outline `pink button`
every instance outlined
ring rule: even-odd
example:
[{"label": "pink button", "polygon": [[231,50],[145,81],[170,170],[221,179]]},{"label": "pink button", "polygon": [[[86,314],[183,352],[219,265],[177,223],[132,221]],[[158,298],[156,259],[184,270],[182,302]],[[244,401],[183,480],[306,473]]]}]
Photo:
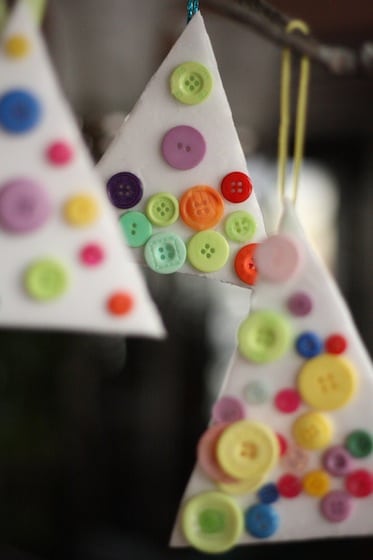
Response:
[{"label": "pink button", "polygon": [[51,207],[48,195],[44,188],[37,183],[27,179],[17,179],[5,183],[0,191],[0,223],[3,228],[14,233],[21,233],[33,231],[41,227],[47,220],[51,212]]},{"label": "pink button", "polygon": [[238,481],[236,479],[232,478],[222,471],[216,459],[216,445],[220,436],[229,424],[216,424],[208,429],[201,437],[197,446],[197,459],[199,464],[205,473],[213,480],[225,483],[233,483]]},{"label": "pink button", "polygon": [[353,507],[353,503],[351,498],[345,491],[339,490],[335,490],[330,492],[324,496],[321,502],[321,511],[324,516],[328,521],[335,522],[339,522],[343,521],[349,517],[352,511]]},{"label": "pink button", "polygon": [[301,251],[295,239],[283,234],[270,236],[259,245],[255,253],[254,259],[259,273],[261,277],[271,282],[280,283],[288,280],[297,275],[301,268],[303,261]]},{"label": "pink button", "polygon": [[181,170],[187,170],[195,167],[203,160],[206,150],[206,144],[204,138],[198,130],[190,126],[182,125],[173,128],[168,131],[163,138],[161,148],[164,159],[171,167]]},{"label": "pink button", "polygon": [[49,145],[46,152],[47,158],[53,165],[64,165],[70,162],[73,156],[73,150],[69,143],[65,141],[59,140],[61,141],[56,141]]},{"label": "pink button", "polygon": [[100,245],[95,243],[91,243],[84,246],[81,250],[79,256],[82,263],[88,266],[95,266],[99,264],[103,261],[104,257],[104,251]]},{"label": "pink button", "polygon": [[277,484],[277,488],[280,495],[286,498],[292,499],[298,496],[302,491],[302,484],[301,479],[296,476],[292,474],[285,474],[278,480]]},{"label": "pink button", "polygon": [[338,477],[342,477],[350,473],[354,465],[354,461],[352,457],[349,453],[344,447],[340,446],[334,446],[326,450],[324,454],[322,459],[324,468],[332,475]]},{"label": "pink button", "polygon": [[310,459],[310,455],[306,451],[299,447],[295,445],[289,445],[289,446],[283,460],[285,468],[294,473],[299,474],[303,474],[306,470],[309,464]]},{"label": "pink button", "polygon": [[216,422],[233,422],[238,421],[243,419],[247,416],[246,411],[246,407],[244,402],[238,398],[230,396],[223,396],[215,403],[212,409],[212,419]]},{"label": "pink button", "polygon": [[299,408],[301,402],[301,398],[298,392],[294,389],[290,388],[286,388],[278,392],[275,396],[274,402],[277,409],[284,413],[291,413],[295,411]]},{"label": "pink button", "polygon": [[373,491],[373,479],[372,474],[368,471],[364,469],[360,469],[352,472],[346,477],[345,481],[345,485],[348,492],[353,496],[361,498],[369,496]]},{"label": "pink button", "polygon": [[303,292],[297,292],[290,296],[287,302],[287,306],[290,312],[295,316],[301,317],[308,315],[311,311],[313,306],[312,301],[310,297],[307,293]]}]

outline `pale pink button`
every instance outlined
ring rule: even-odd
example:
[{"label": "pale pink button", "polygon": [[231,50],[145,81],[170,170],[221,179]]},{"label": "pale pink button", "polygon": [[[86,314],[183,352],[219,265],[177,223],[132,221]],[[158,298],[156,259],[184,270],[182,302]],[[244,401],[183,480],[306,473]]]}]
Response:
[{"label": "pale pink button", "polygon": [[238,421],[243,419],[247,416],[246,411],[246,406],[244,402],[240,399],[236,397],[230,396],[223,396],[215,403],[212,409],[212,417],[213,421],[218,422],[233,422]]},{"label": "pale pink button", "polygon": [[278,234],[270,237],[257,246],[254,259],[259,274],[262,278],[272,282],[279,283],[287,281],[297,275],[300,270],[303,263],[303,256],[296,240],[288,235]]},{"label": "pale pink button", "polygon": [[202,469],[212,480],[227,483],[232,483],[237,482],[237,480],[227,475],[220,467],[216,458],[216,446],[220,436],[229,424],[223,423],[212,425],[201,437],[197,446],[197,460]]}]

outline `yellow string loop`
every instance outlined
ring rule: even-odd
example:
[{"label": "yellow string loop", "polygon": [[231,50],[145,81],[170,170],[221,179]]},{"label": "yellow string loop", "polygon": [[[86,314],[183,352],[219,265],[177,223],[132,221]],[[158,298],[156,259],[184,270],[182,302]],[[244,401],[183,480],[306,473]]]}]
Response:
[{"label": "yellow string loop", "polygon": [[[288,156],[288,151],[290,120],[290,99],[291,77],[291,51],[289,47],[285,47],[282,52],[281,73],[280,108],[280,120],[278,146],[278,187],[280,199],[283,200],[285,193],[285,185],[286,167]],[[310,62],[307,56],[303,54],[300,64],[300,77],[299,82],[296,115],[294,152],[293,175],[292,200],[295,206],[298,193],[298,187],[300,170],[303,156],[306,122],[308,94],[310,71]],[[305,34],[309,34],[309,28],[306,23],[300,20],[293,20],[287,25],[286,32],[289,33],[298,30]]]}]

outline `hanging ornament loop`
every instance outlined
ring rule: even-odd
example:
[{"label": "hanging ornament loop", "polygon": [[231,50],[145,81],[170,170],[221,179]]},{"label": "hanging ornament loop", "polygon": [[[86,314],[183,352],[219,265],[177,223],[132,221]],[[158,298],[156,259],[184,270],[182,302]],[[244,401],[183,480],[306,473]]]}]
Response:
[{"label": "hanging ornament loop", "polygon": [[189,23],[189,22],[192,18],[199,10],[199,0],[188,0],[187,3],[187,23]]}]

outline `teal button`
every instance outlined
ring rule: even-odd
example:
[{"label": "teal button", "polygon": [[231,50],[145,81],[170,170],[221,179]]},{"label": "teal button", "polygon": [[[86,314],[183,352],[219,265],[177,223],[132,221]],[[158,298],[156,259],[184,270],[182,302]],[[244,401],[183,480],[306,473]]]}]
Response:
[{"label": "teal button", "polygon": [[169,193],[160,192],[149,198],[146,208],[146,215],[153,224],[160,227],[165,227],[174,223],[179,218],[179,203],[175,196]]},{"label": "teal button", "polygon": [[145,245],[144,255],[147,265],[156,272],[163,274],[170,274],[180,269],[184,264],[186,257],[186,248],[184,243],[178,235],[169,232],[167,233],[160,232],[152,236]]},{"label": "teal button", "polygon": [[253,237],[255,233],[256,229],[256,222],[253,216],[249,213],[245,211],[237,211],[228,215],[228,216],[225,222],[225,232],[228,238],[234,242],[243,243],[250,241]]},{"label": "teal button", "polygon": [[139,247],[144,245],[152,235],[152,226],[145,214],[135,211],[130,211],[121,215],[119,221],[127,242],[130,247]]},{"label": "teal button", "polygon": [[211,230],[205,230],[194,235],[190,240],[188,244],[188,259],[191,265],[198,270],[204,272],[213,272],[222,268],[227,262],[229,255],[229,246],[225,238],[218,232]]}]

